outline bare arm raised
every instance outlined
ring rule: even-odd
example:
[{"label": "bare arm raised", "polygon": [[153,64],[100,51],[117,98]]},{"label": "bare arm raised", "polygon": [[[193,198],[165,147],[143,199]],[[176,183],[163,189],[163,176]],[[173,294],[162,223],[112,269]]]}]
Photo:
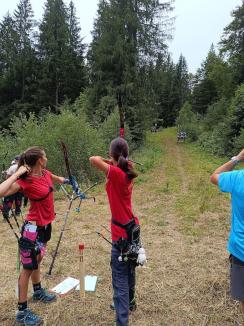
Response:
[{"label": "bare arm raised", "polygon": [[218,181],[220,173],[225,172],[231,171],[238,162],[244,161],[244,148],[239,154],[226,163],[216,169],[213,173],[210,178],[210,180],[213,184],[218,185]]},{"label": "bare arm raised", "polygon": [[18,170],[11,176],[2,183],[0,185],[0,197],[8,196],[17,192],[20,190],[20,186],[16,183],[16,180],[22,175],[27,172],[29,173],[30,172],[30,168],[27,166],[20,166]]},{"label": "bare arm raised", "polygon": [[109,167],[109,166],[112,162],[112,160],[108,160],[103,158],[99,156],[93,156],[89,158],[90,163],[99,170],[103,172],[107,175]]}]

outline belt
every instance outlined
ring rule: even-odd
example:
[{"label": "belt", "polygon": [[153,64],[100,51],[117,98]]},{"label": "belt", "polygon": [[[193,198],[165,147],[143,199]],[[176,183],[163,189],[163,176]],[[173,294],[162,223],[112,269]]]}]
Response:
[{"label": "belt", "polygon": [[232,263],[236,265],[243,266],[244,266],[244,262],[240,260],[236,257],[231,254],[229,257],[230,263]]}]

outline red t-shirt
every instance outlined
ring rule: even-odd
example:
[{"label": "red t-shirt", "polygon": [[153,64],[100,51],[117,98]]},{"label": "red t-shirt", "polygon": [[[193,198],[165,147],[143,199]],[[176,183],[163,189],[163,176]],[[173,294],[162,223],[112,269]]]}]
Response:
[{"label": "red t-shirt", "polygon": [[[129,222],[133,217],[132,207],[131,200],[132,193],[133,181],[128,179],[126,173],[116,166],[110,165],[107,176],[106,190],[110,206],[111,214],[112,214],[112,218],[121,224],[125,224]],[[125,230],[111,222],[112,241],[117,241],[120,237],[127,238],[127,235]],[[135,217],[136,224],[139,223],[137,218]]]},{"label": "red t-shirt", "polygon": [[[55,216],[54,207],[54,202],[53,191],[50,192],[51,187],[53,189],[52,175],[50,171],[44,169],[43,176],[29,176],[25,179],[19,179],[16,181],[22,189],[20,190],[24,195],[30,199],[30,208],[25,220],[31,221],[35,221],[37,226],[42,226],[46,225],[50,223],[54,220]],[[38,201],[34,201],[31,199],[40,199],[46,197],[45,199]]]}]

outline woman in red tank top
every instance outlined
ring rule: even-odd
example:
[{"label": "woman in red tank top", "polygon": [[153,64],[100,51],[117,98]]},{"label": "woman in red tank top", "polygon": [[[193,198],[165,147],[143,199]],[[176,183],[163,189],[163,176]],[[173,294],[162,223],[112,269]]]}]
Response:
[{"label": "woman in red tank top", "polygon": [[45,289],[41,287],[40,268],[40,263],[44,255],[46,245],[51,237],[51,223],[55,217],[54,208],[53,187],[53,183],[68,183],[67,179],[53,174],[46,169],[47,159],[44,149],[39,147],[31,147],[24,152],[20,158],[18,170],[0,185],[0,197],[11,195],[19,191],[29,198],[30,203],[30,207],[21,231],[21,237],[19,241],[20,255],[23,268],[20,274],[18,284],[19,290],[18,311],[16,317],[16,324],[29,325],[35,326],[42,323],[42,319],[27,308],[27,295],[29,279],[31,278],[33,285],[33,300],[38,300],[44,302],[51,302],[56,299],[55,295],[48,293]]}]

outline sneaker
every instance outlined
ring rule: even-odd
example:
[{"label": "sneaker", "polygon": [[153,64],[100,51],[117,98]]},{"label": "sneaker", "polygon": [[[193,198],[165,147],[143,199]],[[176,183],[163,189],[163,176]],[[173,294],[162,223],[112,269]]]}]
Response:
[{"label": "sneaker", "polygon": [[135,298],[134,298],[130,301],[129,305],[129,309],[131,312],[135,311],[137,307]]},{"label": "sneaker", "polygon": [[115,310],[115,306],[113,301],[110,305],[110,308],[113,310]]},{"label": "sneaker", "polygon": [[22,311],[18,311],[16,315],[16,321],[17,325],[33,326],[37,326],[41,324],[42,323],[42,319],[37,315],[33,313],[30,309],[26,308],[28,309],[26,309]]},{"label": "sneaker", "polygon": [[46,289],[45,288],[41,288],[41,289],[34,292],[32,297],[34,301],[40,301],[45,303],[49,303],[56,300],[56,295],[51,293],[48,293]]}]

